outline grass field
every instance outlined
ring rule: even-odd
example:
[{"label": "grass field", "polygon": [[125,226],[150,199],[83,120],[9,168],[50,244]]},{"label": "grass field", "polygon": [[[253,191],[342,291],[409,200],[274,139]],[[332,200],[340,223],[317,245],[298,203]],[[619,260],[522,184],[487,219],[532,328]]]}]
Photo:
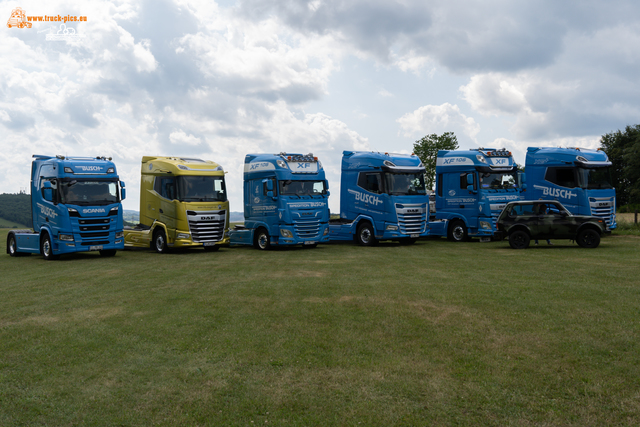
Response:
[{"label": "grass field", "polygon": [[29,228],[29,226],[27,226],[2,218],[0,218],[0,229],[9,228],[7,229],[13,228],[22,229]]},{"label": "grass field", "polygon": [[[640,425],[640,236],[616,235],[603,238],[600,247],[590,251],[564,240],[519,251],[510,249],[507,242],[453,244],[444,240],[423,240],[412,246],[382,244],[371,249],[345,244],[262,252],[249,248],[223,249],[215,254],[198,250],[160,255],[145,250],[119,252],[115,258],[101,258],[95,254],[78,254],[50,263],[37,256],[14,258],[0,254],[0,426],[78,425],[165,426],[273,425],[282,426],[337,425],[496,425]],[[7,231],[0,231],[0,240],[4,243]]]}]

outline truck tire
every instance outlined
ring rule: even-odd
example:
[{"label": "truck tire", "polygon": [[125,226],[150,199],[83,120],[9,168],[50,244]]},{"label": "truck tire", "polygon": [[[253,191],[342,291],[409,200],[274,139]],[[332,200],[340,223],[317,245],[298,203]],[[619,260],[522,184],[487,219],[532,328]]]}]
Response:
[{"label": "truck tire", "polygon": [[154,232],[153,237],[152,247],[154,248],[157,253],[167,253],[168,249],[166,239],[166,234],[161,227]]},{"label": "truck tire", "polygon": [[19,255],[17,251],[17,245],[15,235],[12,233],[10,233],[7,238],[7,252],[10,256],[15,257]]},{"label": "truck tire", "polygon": [[529,246],[530,238],[528,234],[523,230],[517,230],[509,234],[509,243],[512,249],[525,249]]},{"label": "truck tire", "polygon": [[263,228],[260,228],[256,233],[254,243],[254,247],[261,250],[269,250],[271,246],[268,232]]},{"label": "truck tire", "polygon": [[104,257],[111,257],[115,256],[117,251],[114,249],[110,250],[101,250],[99,251],[101,256]]},{"label": "truck tire", "polygon": [[49,261],[58,259],[60,255],[54,255],[52,245],[51,239],[48,233],[44,231],[40,244],[40,249],[43,256],[45,260]]},{"label": "truck tire", "polygon": [[601,239],[599,234],[595,229],[587,228],[589,229],[584,229],[579,232],[577,237],[577,241],[578,245],[584,248],[594,248],[598,247]]},{"label": "truck tire", "polygon": [[448,230],[448,239],[452,241],[459,242],[464,242],[468,240],[468,231],[463,221],[459,220],[454,220],[451,224]]},{"label": "truck tire", "polygon": [[376,240],[373,228],[371,224],[367,222],[363,222],[358,226],[356,238],[357,243],[362,246],[373,246],[377,244],[377,240]]}]

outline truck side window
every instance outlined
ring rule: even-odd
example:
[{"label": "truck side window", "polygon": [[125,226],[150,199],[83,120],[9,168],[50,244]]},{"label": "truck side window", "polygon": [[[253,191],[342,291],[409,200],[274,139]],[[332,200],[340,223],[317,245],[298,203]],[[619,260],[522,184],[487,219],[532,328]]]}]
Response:
[{"label": "truck side window", "polygon": [[443,174],[438,174],[437,177],[437,186],[438,196],[441,197],[442,197],[443,193]]},{"label": "truck side window", "polygon": [[[466,190],[467,188],[467,175],[474,175],[471,173],[461,173],[460,176],[460,189]],[[473,184],[474,191],[475,190],[477,190],[477,180],[474,179]]]},{"label": "truck side window", "polygon": [[44,183],[46,182],[50,182],[53,192],[53,200],[56,204],[58,200],[58,195],[57,180],[54,178],[46,178],[42,177],[40,181],[40,189],[42,194],[42,190],[44,187]]},{"label": "truck side window", "polygon": [[177,199],[175,180],[173,177],[156,177],[154,184],[154,189],[160,196],[169,200]]},{"label": "truck side window", "polygon": [[566,168],[548,167],[545,176],[545,180],[552,183],[562,187],[569,188],[573,188],[577,187],[577,182],[574,170],[574,168]]},{"label": "truck side window", "polygon": [[[274,178],[267,178],[272,181],[273,187],[273,195],[274,197],[277,196],[277,186],[276,179]],[[267,185],[265,181],[263,184],[263,195],[266,196],[267,196]]]},{"label": "truck side window", "polygon": [[361,172],[358,177],[358,186],[362,188],[367,191],[374,193],[379,194],[383,192],[382,181],[382,177],[380,173],[365,173]]}]

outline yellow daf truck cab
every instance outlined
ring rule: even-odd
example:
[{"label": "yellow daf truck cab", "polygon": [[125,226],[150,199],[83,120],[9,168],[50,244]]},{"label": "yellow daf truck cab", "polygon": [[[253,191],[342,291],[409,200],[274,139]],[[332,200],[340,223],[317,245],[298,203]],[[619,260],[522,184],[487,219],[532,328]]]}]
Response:
[{"label": "yellow daf truck cab", "polygon": [[228,245],[229,204],[227,198],[223,168],[215,162],[191,158],[148,156],[143,156],[141,168],[140,214],[140,222],[135,228],[125,227],[124,231],[125,247],[150,247],[160,253],[166,252],[169,248],[190,247],[202,247],[206,250],[215,251],[222,245]]}]

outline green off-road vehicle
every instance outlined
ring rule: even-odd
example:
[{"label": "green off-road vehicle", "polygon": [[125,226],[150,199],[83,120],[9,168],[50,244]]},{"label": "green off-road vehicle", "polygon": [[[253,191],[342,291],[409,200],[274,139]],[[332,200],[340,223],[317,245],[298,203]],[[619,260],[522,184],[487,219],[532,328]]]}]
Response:
[{"label": "green off-road vehicle", "polygon": [[595,248],[599,245],[601,235],[608,231],[604,220],[596,217],[572,215],[559,201],[538,200],[536,201],[521,201],[508,203],[497,220],[498,238],[501,239],[508,236],[510,246],[515,249],[524,249],[528,247],[531,239],[568,239],[576,241],[581,247],[590,248]]}]

